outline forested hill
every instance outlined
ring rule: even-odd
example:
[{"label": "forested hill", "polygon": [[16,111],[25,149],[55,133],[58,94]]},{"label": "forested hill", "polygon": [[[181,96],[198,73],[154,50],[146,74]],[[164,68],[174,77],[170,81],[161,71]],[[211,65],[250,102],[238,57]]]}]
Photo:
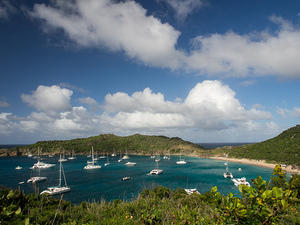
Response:
[{"label": "forested hill", "polygon": [[268,162],[274,162],[286,164],[291,165],[295,165],[300,166],[300,125],[297,125],[287,130],[286,130],[279,135],[271,139],[258,143],[247,145],[240,146],[229,148],[224,148],[216,150],[215,149],[215,153],[224,153],[222,152],[228,153],[228,157],[239,158],[247,158],[261,160],[265,160]]},{"label": "forested hill", "polygon": [[102,134],[102,135],[91,137],[60,141],[55,140],[53,141],[41,141],[31,145],[27,146],[21,150],[23,153],[30,152],[33,154],[37,153],[38,147],[41,151],[41,154],[55,153],[57,154],[65,150],[68,155],[73,149],[76,154],[89,154],[93,145],[94,151],[98,151],[98,154],[111,153],[117,153],[121,152],[124,154],[127,150],[128,154],[168,154],[170,151],[170,154],[179,154],[180,152],[183,154],[200,154],[204,151],[202,147],[196,144],[189,142],[183,140],[177,137],[173,138],[169,138],[164,136],[150,136],[137,134],[129,136],[118,136],[111,134]]}]

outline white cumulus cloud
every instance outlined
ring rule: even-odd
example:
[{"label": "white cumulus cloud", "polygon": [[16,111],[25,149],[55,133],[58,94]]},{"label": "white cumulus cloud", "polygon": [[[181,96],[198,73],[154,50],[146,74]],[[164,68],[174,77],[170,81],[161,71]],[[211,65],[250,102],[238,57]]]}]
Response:
[{"label": "white cumulus cloud", "polygon": [[21,97],[24,102],[27,103],[35,108],[40,111],[52,113],[55,112],[67,111],[71,109],[71,107],[70,100],[73,93],[71,90],[54,85],[52,86],[45,86],[41,85],[31,94],[22,94]]},{"label": "white cumulus cloud", "polygon": [[175,68],[179,67],[181,54],[175,48],[176,43],[180,33],[167,23],[163,23],[158,19],[150,15],[146,15],[146,10],[137,3],[133,1],[116,2],[111,0],[87,0],[83,1],[79,0],[72,1],[68,0],[64,1],[58,0],[54,4],[50,5],[40,4],[35,4],[33,11],[31,15],[44,21],[49,26],[53,28],[61,28],[71,40],[84,47],[90,47],[107,48],[113,51],[121,51],[131,58],[141,61],[148,65],[162,67]]},{"label": "white cumulus cloud", "polygon": [[163,94],[159,93],[153,93],[149,87],[141,92],[136,92],[129,96],[128,94],[120,92],[113,94],[108,94],[105,98],[105,102],[104,106],[105,112],[102,116],[102,120],[112,126],[134,129],[135,128],[143,128],[148,129],[160,127],[161,128],[178,127],[195,127],[205,129],[224,129],[237,124],[241,122],[253,120],[268,120],[272,118],[269,112],[262,111],[256,108],[245,109],[235,97],[235,92],[226,85],[218,81],[203,81],[202,83],[198,83],[189,93],[184,102],[170,101],[166,101]]}]

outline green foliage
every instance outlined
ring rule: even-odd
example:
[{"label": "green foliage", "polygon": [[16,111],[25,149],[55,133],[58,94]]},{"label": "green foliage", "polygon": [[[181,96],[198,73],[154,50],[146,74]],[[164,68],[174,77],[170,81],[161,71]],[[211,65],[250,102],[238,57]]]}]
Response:
[{"label": "green foliage", "polygon": [[223,148],[212,151],[215,154],[226,153],[229,157],[238,158],[247,158],[259,160],[265,160],[268,162],[273,162],[290,165],[296,166],[300,167],[300,125],[291,128],[283,132],[278,136],[263,142],[229,148]]},{"label": "green foliage", "polygon": [[41,150],[40,154],[46,154],[53,153],[58,154],[64,150],[67,152],[73,151],[77,154],[89,154],[93,145],[94,151],[98,151],[98,153],[114,153],[112,152],[118,153],[120,152],[125,153],[125,151],[131,154],[168,154],[169,152],[172,154],[179,154],[180,151],[183,154],[200,154],[205,152],[201,146],[183,140],[177,137],[175,138],[170,138],[163,136],[153,136],[141,135],[137,134],[125,137],[118,136],[111,134],[105,134],[97,136],[86,138],[82,138],[70,140],[60,141],[55,140],[53,141],[41,141],[23,148],[23,152],[29,152],[37,154],[38,148]]},{"label": "green foliage", "polygon": [[240,197],[235,196],[231,193],[226,196],[221,195],[217,190],[217,187],[212,187],[210,192],[199,195],[195,194],[189,195],[182,189],[172,190],[159,186],[151,190],[144,190],[135,201],[127,202],[116,200],[112,202],[107,202],[93,203],[83,202],[79,205],[73,205],[67,202],[58,200],[48,196],[26,195],[22,192],[8,189],[0,189],[0,224],[71,224],[69,225],[85,224],[199,224],[300,224],[300,218],[299,212],[300,206],[299,191],[300,175],[293,176],[288,182],[272,182],[276,178],[284,179],[285,175],[280,166],[277,166],[269,182],[263,180],[260,176],[252,180],[253,186],[249,187],[244,185],[240,185],[239,189],[241,193]]}]

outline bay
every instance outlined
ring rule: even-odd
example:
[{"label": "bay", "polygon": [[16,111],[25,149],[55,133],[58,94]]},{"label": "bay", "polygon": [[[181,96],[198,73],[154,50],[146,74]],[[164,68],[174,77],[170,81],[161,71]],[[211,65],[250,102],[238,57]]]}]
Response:
[{"label": "bay", "polygon": [[[102,169],[92,170],[84,170],[83,168],[89,158],[85,156],[79,156],[74,160],[70,160],[63,163],[63,165],[68,184],[72,191],[64,194],[64,199],[77,204],[83,201],[100,201],[102,200],[111,201],[115,199],[119,199],[128,201],[136,198],[143,189],[147,189],[162,185],[171,189],[182,188],[197,188],[199,192],[203,193],[208,191],[214,186],[218,186],[218,191],[225,195],[231,192],[235,194],[239,193],[238,189],[234,186],[232,181],[223,177],[225,169],[224,161],[192,157],[184,157],[188,163],[185,165],[176,165],[179,157],[175,156],[171,156],[171,160],[161,159],[159,163],[159,168],[164,170],[164,174],[147,176],[150,171],[156,167],[156,162],[148,156],[130,156],[130,161],[138,163],[130,167],[124,165],[127,161],[117,162],[119,157],[110,157],[110,165],[106,167],[104,165],[106,159],[99,160],[99,164],[102,165]],[[47,156],[43,161],[49,163],[56,163],[55,167],[47,169],[35,170],[28,169],[38,160],[28,157],[2,157],[0,160],[0,185],[17,189],[18,187],[26,193],[34,192],[36,190],[42,191],[48,187],[58,184],[58,169],[59,171],[58,157],[48,158]],[[259,167],[237,163],[229,163],[229,169],[233,176],[238,178],[245,176],[248,182],[261,175],[263,179],[269,180],[272,173],[272,169]],[[38,184],[27,184],[26,182],[31,176],[38,176],[47,176],[47,180]],[[132,180],[122,181],[121,179],[126,176],[131,176]],[[16,165],[24,168],[20,170],[15,170]],[[22,185],[17,184],[21,181],[25,181]],[[243,171],[238,171],[239,167]]]}]

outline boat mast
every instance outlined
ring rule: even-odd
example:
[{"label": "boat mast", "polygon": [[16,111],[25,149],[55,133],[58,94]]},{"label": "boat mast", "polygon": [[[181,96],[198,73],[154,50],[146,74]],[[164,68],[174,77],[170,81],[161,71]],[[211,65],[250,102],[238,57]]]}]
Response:
[{"label": "boat mast", "polygon": [[60,156],[60,161],[59,159],[60,164],[59,173],[59,185],[57,186],[61,187],[61,171],[62,165],[61,158],[61,154]]},{"label": "boat mast", "polygon": [[94,159],[93,146],[92,147],[92,160],[94,166]]}]

